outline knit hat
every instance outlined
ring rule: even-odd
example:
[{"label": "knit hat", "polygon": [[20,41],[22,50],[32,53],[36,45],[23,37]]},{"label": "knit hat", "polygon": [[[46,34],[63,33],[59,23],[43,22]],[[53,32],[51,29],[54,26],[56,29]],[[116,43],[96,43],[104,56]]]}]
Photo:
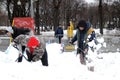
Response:
[{"label": "knit hat", "polygon": [[12,26],[11,28],[10,26],[6,28],[7,31],[13,34],[14,32],[12,28]]},{"label": "knit hat", "polygon": [[32,38],[31,36],[27,44],[28,47],[35,47],[40,45],[40,43],[38,39],[36,37],[32,36]]},{"label": "knit hat", "polygon": [[82,27],[86,27],[87,25],[86,21],[83,20],[79,21],[79,22],[77,26],[77,28]]}]

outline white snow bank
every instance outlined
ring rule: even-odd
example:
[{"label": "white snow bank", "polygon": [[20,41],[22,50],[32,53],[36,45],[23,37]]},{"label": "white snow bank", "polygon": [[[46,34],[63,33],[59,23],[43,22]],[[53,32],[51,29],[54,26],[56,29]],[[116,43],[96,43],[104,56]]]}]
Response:
[{"label": "white snow bank", "polygon": [[[93,72],[88,71],[87,67],[83,65],[81,65],[79,60],[79,56],[76,56],[75,52],[65,52],[61,53],[61,45],[56,43],[52,43],[54,44],[49,44],[47,45],[48,57],[49,65],[48,67],[44,67],[42,66],[40,61],[36,62],[29,63],[24,60],[22,63],[18,63],[14,62],[15,58],[16,59],[14,55],[16,55],[17,51],[13,48],[11,48],[9,53],[7,54],[4,53],[6,52],[0,52],[0,65],[1,63],[0,70],[0,75],[2,75],[0,78],[2,80],[41,80],[39,79],[44,80],[106,80],[104,79],[113,80],[119,80],[120,78],[119,76],[120,72],[119,65],[120,67],[120,53],[116,52],[117,53],[104,53],[97,55],[100,59],[96,58],[94,62],[95,62],[94,67],[95,65],[95,71]],[[11,57],[12,59],[13,61],[11,61]],[[7,63],[6,61],[7,59]]]}]

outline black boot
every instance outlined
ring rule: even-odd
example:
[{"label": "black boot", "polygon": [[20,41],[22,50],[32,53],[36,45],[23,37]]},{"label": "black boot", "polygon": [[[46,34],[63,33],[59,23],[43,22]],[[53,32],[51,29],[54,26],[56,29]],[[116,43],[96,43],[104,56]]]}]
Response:
[{"label": "black boot", "polygon": [[22,62],[22,56],[19,56],[18,58],[18,62]]}]

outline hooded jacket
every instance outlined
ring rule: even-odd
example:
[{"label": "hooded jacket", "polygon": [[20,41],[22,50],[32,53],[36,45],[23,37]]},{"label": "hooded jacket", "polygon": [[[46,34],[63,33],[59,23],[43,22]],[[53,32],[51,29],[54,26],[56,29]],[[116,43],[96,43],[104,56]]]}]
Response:
[{"label": "hooded jacket", "polygon": [[[84,30],[79,30],[78,28],[75,35],[72,39],[71,41],[73,44],[76,40],[78,44],[78,48],[81,48],[83,50],[88,47],[87,42],[92,41],[95,37],[95,33],[92,27],[88,26],[84,27]],[[88,35],[92,36],[88,39]]]}]

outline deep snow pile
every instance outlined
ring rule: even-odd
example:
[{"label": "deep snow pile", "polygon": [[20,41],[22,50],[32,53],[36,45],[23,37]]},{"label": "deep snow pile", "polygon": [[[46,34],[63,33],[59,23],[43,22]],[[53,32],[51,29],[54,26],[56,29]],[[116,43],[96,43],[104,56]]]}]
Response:
[{"label": "deep snow pile", "polygon": [[2,80],[41,80],[39,79],[46,80],[102,80],[106,79],[111,80],[119,80],[120,78],[119,76],[120,72],[119,68],[120,64],[120,53],[116,52],[117,53],[103,53],[95,56],[99,58],[95,58],[94,64],[95,70],[94,72],[88,71],[87,66],[85,66],[81,65],[79,60],[79,56],[76,56],[76,52],[75,51],[71,52],[65,52],[61,53],[61,45],[56,43],[51,43],[53,44],[47,44],[47,48],[48,54],[49,65],[48,67],[44,67],[42,66],[40,61],[32,63],[29,63],[26,61],[24,59],[22,63],[16,63],[15,60],[18,54],[18,51],[12,47],[8,51],[6,55],[5,52],[0,52],[0,65],[1,63],[0,70],[0,75],[2,75],[0,78]]}]

